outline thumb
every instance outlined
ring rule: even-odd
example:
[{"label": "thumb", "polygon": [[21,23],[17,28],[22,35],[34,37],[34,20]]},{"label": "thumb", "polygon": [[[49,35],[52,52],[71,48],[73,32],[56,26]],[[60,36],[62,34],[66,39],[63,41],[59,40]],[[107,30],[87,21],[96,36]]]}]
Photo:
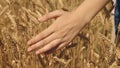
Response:
[{"label": "thumb", "polygon": [[54,11],[44,15],[38,19],[39,21],[44,22],[50,19],[52,19],[60,16],[66,12],[67,11],[61,10],[56,10]]}]

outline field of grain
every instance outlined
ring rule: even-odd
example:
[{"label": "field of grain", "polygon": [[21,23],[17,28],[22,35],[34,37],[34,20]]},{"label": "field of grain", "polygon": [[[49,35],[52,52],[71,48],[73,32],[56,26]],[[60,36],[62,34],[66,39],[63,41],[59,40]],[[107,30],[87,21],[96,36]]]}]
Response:
[{"label": "field of grain", "polygon": [[33,53],[28,53],[27,50],[28,46],[27,45],[27,41],[39,33],[46,28],[51,24],[55,21],[54,20],[50,20],[45,23],[40,23],[38,20],[39,17],[54,10],[64,8],[68,9],[70,11],[74,9],[78,6],[84,1],[82,0],[0,0],[0,68],[119,68],[120,63],[120,53],[119,44],[117,44],[117,48],[113,40],[114,39],[113,32],[113,25],[111,21],[111,16],[109,12],[110,9],[108,7],[103,9],[91,22],[90,24],[86,25],[87,26],[83,29],[81,31],[76,38],[72,41],[70,45],[69,45],[63,49],[55,53],[48,55],[41,55],[37,56]]}]

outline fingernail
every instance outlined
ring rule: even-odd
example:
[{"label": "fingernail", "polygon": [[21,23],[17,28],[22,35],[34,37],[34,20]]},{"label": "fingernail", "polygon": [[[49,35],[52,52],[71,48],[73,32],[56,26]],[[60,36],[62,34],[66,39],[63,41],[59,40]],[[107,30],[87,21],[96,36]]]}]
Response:
[{"label": "fingernail", "polygon": [[30,52],[31,50],[31,48],[27,48],[29,49],[26,51]]},{"label": "fingernail", "polygon": [[43,21],[46,19],[42,18],[37,19],[41,22],[45,22]]},{"label": "fingernail", "polygon": [[43,18],[38,18],[39,21],[43,20],[41,19]]},{"label": "fingernail", "polygon": [[28,41],[27,44],[28,45],[31,43]]},{"label": "fingernail", "polygon": [[40,18],[37,19],[40,21]]},{"label": "fingernail", "polygon": [[36,56],[37,55],[40,53],[36,52]]},{"label": "fingernail", "polygon": [[36,54],[37,55],[41,53],[37,51]]}]

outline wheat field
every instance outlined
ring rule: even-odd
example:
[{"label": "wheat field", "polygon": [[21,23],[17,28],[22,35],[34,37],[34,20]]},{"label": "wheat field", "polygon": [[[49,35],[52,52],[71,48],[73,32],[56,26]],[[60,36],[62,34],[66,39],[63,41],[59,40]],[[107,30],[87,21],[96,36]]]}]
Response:
[{"label": "wheat field", "polygon": [[113,42],[114,37],[112,36],[113,32],[113,24],[111,21],[111,16],[110,12],[111,6],[110,8],[111,3],[107,6],[99,13],[96,16],[89,24],[84,27],[75,39],[67,46],[61,50],[52,54],[48,55],[38,55],[38,56],[33,53],[28,53],[27,50],[28,46],[27,45],[27,41],[48,27],[54,22],[54,20],[50,20],[46,23],[42,23],[38,21],[38,18],[43,15],[57,9],[65,8],[71,11],[80,5],[83,1],[84,0],[0,0],[0,68],[119,68],[120,57],[120,53],[119,44],[117,44]]}]

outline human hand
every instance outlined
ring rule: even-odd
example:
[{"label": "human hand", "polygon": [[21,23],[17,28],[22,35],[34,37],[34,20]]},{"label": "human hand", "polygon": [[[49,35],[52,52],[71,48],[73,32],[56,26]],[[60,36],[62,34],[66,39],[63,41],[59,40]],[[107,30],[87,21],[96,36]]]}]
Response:
[{"label": "human hand", "polygon": [[44,22],[48,20],[53,18],[57,18],[55,22],[50,26],[42,32],[32,39],[28,41],[29,48],[28,49],[29,53],[30,51],[34,51],[35,50],[37,55],[43,53],[50,53],[60,49],[69,44],[75,37],[79,32],[80,30],[84,25],[79,23],[84,21],[83,20],[83,19],[78,18],[76,14],[73,13],[75,12],[68,12],[61,10],[56,10],[58,11],[54,11],[41,17],[39,20],[42,22]]}]

